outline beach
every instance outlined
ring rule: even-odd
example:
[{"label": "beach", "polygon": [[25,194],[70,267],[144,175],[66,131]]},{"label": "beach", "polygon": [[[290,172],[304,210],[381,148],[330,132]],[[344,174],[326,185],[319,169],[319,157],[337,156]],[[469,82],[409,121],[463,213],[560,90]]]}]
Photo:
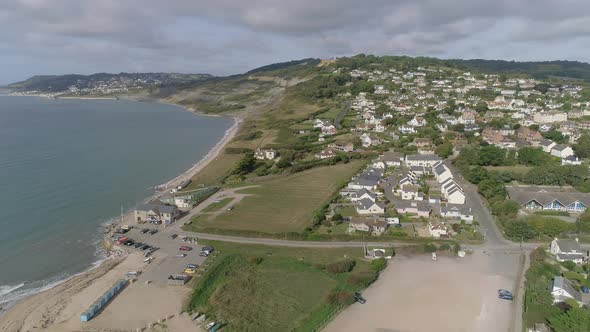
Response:
[{"label": "beach", "polygon": [[[79,314],[89,305],[93,302],[118,279],[122,277],[126,271],[132,271],[140,268],[144,265],[142,256],[136,252],[122,251],[108,253],[108,257],[101,264],[70,278],[45,291],[29,296],[14,303],[6,303],[2,305],[5,309],[0,310],[0,331],[34,331],[38,330],[59,331],[81,330]],[[126,321],[118,321],[106,310],[100,314],[108,317],[95,320],[93,330],[134,329],[138,322],[148,324],[153,315],[144,317],[141,308],[132,302],[143,303],[148,302],[153,303],[154,307],[150,309],[150,313],[161,313],[162,317],[178,314],[189,289],[184,287],[171,291],[167,288],[160,286],[151,288],[147,297],[144,290],[138,289],[134,286],[125,291],[129,293],[125,298],[130,308],[129,312],[125,309],[127,316],[137,313],[136,318],[129,326],[124,326]],[[190,168],[176,177],[159,186],[163,188],[173,187],[180,183],[193,177],[211,162],[217,158],[224,148],[235,136],[243,119],[235,116],[233,125],[225,131],[223,138]],[[188,317],[178,316],[169,322],[173,326],[186,326]],[[152,200],[165,192],[159,192],[146,200]],[[198,112],[179,106],[188,111],[198,113]],[[191,322],[192,330],[196,327]]]}]

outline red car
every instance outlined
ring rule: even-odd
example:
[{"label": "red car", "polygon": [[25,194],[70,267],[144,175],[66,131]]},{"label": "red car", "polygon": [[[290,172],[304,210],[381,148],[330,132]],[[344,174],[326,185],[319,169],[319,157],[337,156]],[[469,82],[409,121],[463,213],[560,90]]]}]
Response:
[{"label": "red car", "polygon": [[191,251],[192,249],[192,247],[186,246],[182,246],[178,249],[181,251]]}]

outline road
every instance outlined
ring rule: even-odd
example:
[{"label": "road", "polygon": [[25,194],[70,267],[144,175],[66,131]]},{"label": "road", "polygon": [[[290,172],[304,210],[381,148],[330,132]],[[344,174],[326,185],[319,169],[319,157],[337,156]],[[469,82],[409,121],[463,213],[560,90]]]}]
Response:
[{"label": "road", "polygon": [[342,120],[346,115],[349,111],[351,107],[351,103],[350,101],[346,101],[344,104],[344,108],[337,116],[334,122],[334,125],[338,130],[341,129],[341,122]]}]

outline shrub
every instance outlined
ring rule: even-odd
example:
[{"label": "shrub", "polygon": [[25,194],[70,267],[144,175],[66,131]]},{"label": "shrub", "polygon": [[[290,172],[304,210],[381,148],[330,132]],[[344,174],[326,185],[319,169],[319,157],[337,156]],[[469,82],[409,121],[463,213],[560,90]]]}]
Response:
[{"label": "shrub", "polygon": [[423,251],[429,253],[435,252],[437,249],[436,245],[435,245],[431,243],[426,243],[424,244],[423,245]]},{"label": "shrub", "polygon": [[379,258],[374,260],[372,260],[370,265],[372,270],[376,271],[374,272],[379,272],[386,268],[387,263],[385,259],[383,258]]},{"label": "shrub", "polygon": [[377,274],[376,273],[366,272],[362,272],[358,273],[352,274],[348,280],[348,283],[352,285],[363,287],[363,288],[368,286],[374,282],[377,278]]},{"label": "shrub", "polygon": [[262,263],[263,259],[262,257],[250,257],[249,260],[249,262],[257,265],[261,263]]},{"label": "shrub", "polygon": [[328,294],[327,301],[331,304],[339,306],[351,304],[353,301],[353,297],[351,292],[343,291],[332,291],[332,292]]},{"label": "shrub", "polygon": [[563,261],[565,262],[561,262],[561,265],[571,271],[573,271],[575,269],[576,265],[574,262],[570,261]]},{"label": "shrub", "polygon": [[330,273],[335,274],[349,272],[353,269],[356,264],[356,261],[351,259],[347,259],[340,261],[329,264],[326,266],[326,270]]}]

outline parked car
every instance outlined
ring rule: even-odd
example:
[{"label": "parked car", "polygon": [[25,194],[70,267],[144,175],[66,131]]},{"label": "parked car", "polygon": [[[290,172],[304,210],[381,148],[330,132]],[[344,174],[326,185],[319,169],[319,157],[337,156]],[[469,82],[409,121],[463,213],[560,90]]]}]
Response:
[{"label": "parked car", "polygon": [[503,289],[498,289],[498,294],[501,295],[508,295],[512,296],[512,293],[510,291]]},{"label": "parked car", "polygon": [[199,256],[204,257],[208,257],[210,253],[207,251],[201,251],[199,255]]},{"label": "parked car", "polygon": [[143,243],[139,242],[137,243],[135,243],[134,247],[137,248],[138,248],[144,245]]},{"label": "parked car", "polygon": [[178,250],[183,251],[190,251],[194,248],[187,246],[182,246],[178,248],[180,249]]},{"label": "parked car", "polygon": [[157,229],[153,229],[148,232],[152,235],[153,235],[157,233],[159,231]]},{"label": "parked car", "polygon": [[508,294],[500,294],[499,293],[498,298],[505,300],[511,301],[513,300],[513,296]]},{"label": "parked car", "polygon": [[581,289],[582,292],[587,294],[590,293],[590,289],[588,287],[584,286],[582,286]]},{"label": "parked car", "polygon": [[205,329],[211,329],[214,325],[215,327],[216,322],[213,321],[213,322],[208,323],[205,327]]},{"label": "parked car", "polygon": [[196,269],[198,268],[198,265],[196,264],[187,264],[187,268]]},{"label": "parked car", "polygon": [[221,328],[222,326],[222,324],[218,322],[214,326],[209,329],[209,332],[215,332]]},{"label": "parked car", "polygon": [[363,298],[361,294],[357,292],[357,293],[354,294],[354,298],[356,302],[363,304],[367,303],[366,302],[366,299],[364,297]]},{"label": "parked car", "polygon": [[173,239],[175,239],[179,236],[176,234],[172,234],[171,237]]},{"label": "parked car", "polygon": [[178,258],[183,258],[187,256],[188,255],[184,253],[180,253],[175,256]]},{"label": "parked car", "polygon": [[186,268],[183,272],[188,275],[194,275],[196,273],[196,269],[188,268]]},{"label": "parked car", "polygon": [[141,233],[144,234],[149,232],[149,229],[147,228],[145,228],[141,230]]},{"label": "parked car", "polygon": [[152,247],[146,244],[145,244],[143,245],[138,249],[143,250],[147,250],[151,248]]}]

